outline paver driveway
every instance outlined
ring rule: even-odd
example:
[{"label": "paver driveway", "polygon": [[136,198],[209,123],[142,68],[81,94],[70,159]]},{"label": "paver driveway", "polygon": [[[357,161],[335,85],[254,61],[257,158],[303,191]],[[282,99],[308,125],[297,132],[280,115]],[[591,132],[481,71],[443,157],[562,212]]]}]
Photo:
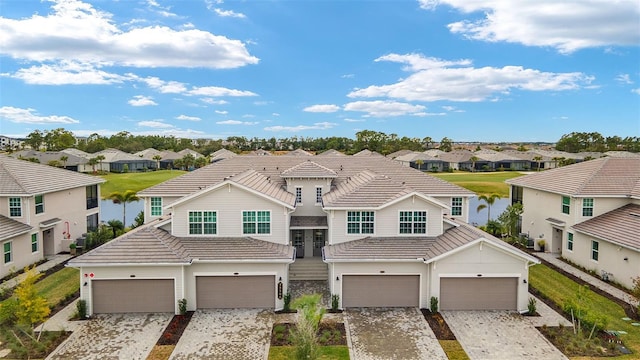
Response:
[{"label": "paver driveway", "polygon": [[442,315],[471,360],[528,359],[543,360],[568,359],[556,348],[533,326],[531,321],[518,314],[504,311],[443,311]]},{"label": "paver driveway", "polygon": [[169,313],[161,313],[159,314],[104,314],[87,321],[72,334],[69,338],[47,357],[47,359],[95,359],[99,360],[116,359],[145,359],[174,315]]},{"label": "paver driveway", "polygon": [[354,360],[411,359],[447,359],[445,354],[432,331],[420,311],[416,308],[382,308],[376,309],[369,308],[365,309],[349,309],[343,314],[351,339],[352,355]]},{"label": "paver driveway", "polygon": [[190,322],[173,352],[171,359],[265,359],[268,352],[271,331],[274,320],[273,311],[257,309],[222,309],[198,310],[193,314]]}]

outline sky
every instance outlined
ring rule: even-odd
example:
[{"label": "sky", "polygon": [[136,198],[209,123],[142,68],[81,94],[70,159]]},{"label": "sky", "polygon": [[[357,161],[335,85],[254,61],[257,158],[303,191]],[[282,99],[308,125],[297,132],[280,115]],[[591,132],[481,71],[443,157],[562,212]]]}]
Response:
[{"label": "sky", "polygon": [[68,129],[78,136],[108,136],[125,130],[132,134],[221,139],[236,136],[267,138],[335,136],[353,138],[358,131],[370,130],[414,138],[450,139],[454,141],[553,142],[569,132],[598,132],[605,136],[640,136],[640,3],[636,0],[340,0],[195,0],[175,1],[153,0],[88,1],[74,0],[0,0],[0,136],[23,137],[35,130]]}]

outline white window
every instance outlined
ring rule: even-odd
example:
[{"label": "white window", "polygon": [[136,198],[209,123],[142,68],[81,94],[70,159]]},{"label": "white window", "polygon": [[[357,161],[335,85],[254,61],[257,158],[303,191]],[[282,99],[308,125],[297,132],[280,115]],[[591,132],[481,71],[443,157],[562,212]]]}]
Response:
[{"label": "white window", "polygon": [[590,217],[593,216],[594,199],[592,198],[584,198],[583,201],[582,216],[586,217]]},{"label": "white window", "polygon": [[400,211],[399,216],[399,234],[426,234],[427,215],[427,211]]},{"label": "white window", "polygon": [[44,213],[44,195],[36,195],[35,198],[35,213],[38,214]]},{"label": "white window", "polygon": [[570,213],[570,199],[569,197],[563,196],[562,199],[562,213],[565,214],[569,215]]},{"label": "white window", "polygon": [[17,197],[10,197],[9,200],[9,216],[12,217],[21,217],[22,215],[21,210],[21,198]]},{"label": "white window", "polygon": [[296,187],[295,192],[296,200],[296,204],[302,204],[302,188],[300,187]]},{"label": "white window", "polygon": [[567,236],[567,250],[572,251],[573,251],[573,235],[572,233],[568,233]]},{"label": "white window", "polygon": [[214,211],[189,211],[189,234],[194,235],[204,234],[211,235],[217,234],[217,213]]},{"label": "white window", "polygon": [[242,211],[243,223],[243,234],[270,234],[270,211]]},{"label": "white window", "polygon": [[160,197],[151,197],[151,216],[161,216],[162,214],[162,198]]},{"label": "white window", "polygon": [[32,253],[34,253],[38,252],[38,240],[37,233],[35,233],[31,235],[31,247]]},{"label": "white window", "polygon": [[7,264],[12,262],[12,242],[5,242],[3,245],[3,253],[4,263]]},{"label": "white window", "polygon": [[592,241],[591,254],[591,259],[595,261],[598,261],[599,255],[599,245],[598,241]]},{"label": "white window", "polygon": [[322,187],[316,187],[316,204],[321,204],[322,202]]},{"label": "white window", "polygon": [[347,211],[347,234],[373,234],[374,232],[375,213],[372,211]]},{"label": "white window", "polygon": [[451,215],[454,216],[461,216],[462,214],[462,210],[463,198],[461,197],[454,197],[453,199],[452,197],[451,208]]}]

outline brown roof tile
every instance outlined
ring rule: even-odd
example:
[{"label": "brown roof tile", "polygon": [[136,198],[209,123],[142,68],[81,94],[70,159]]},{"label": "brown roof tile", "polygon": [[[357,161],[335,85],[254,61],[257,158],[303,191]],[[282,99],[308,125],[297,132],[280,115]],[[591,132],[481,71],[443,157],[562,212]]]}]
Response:
[{"label": "brown roof tile", "polygon": [[630,204],[572,226],[573,229],[591,236],[605,240],[609,242],[630,248],[640,252],[640,205],[634,204]]},{"label": "brown roof tile", "polygon": [[19,235],[26,233],[33,229],[33,227],[29,225],[23,223],[7,217],[0,215],[0,241],[8,239],[13,237]]},{"label": "brown roof tile", "polygon": [[337,177],[336,172],[312,161],[308,160],[300,163],[290,168],[283,171],[281,175],[284,178],[333,178]]},{"label": "brown roof tile", "polygon": [[382,175],[366,170],[352,177],[341,183],[323,196],[323,204],[325,208],[346,207],[378,207],[405,195],[409,194],[414,191],[401,183]]}]

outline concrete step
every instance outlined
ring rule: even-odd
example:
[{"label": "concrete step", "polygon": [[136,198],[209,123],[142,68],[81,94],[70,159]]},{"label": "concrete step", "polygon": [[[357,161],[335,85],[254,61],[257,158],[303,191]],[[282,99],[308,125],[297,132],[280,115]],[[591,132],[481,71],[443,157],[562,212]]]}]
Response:
[{"label": "concrete step", "polygon": [[299,280],[328,280],[328,266],[319,259],[312,259],[300,259],[293,263],[289,265],[289,279],[294,281]]}]

